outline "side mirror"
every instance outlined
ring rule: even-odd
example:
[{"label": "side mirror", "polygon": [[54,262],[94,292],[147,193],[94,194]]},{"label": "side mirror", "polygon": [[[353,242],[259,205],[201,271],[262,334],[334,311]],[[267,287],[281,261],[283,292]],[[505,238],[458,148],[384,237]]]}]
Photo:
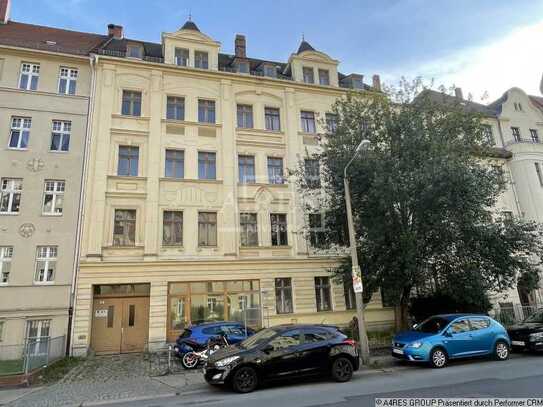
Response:
[{"label": "side mirror", "polygon": [[443,335],[446,337],[452,337],[452,334],[450,330],[448,329],[444,331]]},{"label": "side mirror", "polygon": [[418,326],[418,324],[416,323],[412,325],[412,329],[416,329]]}]

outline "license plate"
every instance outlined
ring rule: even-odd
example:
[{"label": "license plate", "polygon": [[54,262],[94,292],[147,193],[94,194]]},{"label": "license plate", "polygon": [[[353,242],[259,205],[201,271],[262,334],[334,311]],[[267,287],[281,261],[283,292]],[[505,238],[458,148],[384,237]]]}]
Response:
[{"label": "license plate", "polygon": [[523,341],[512,341],[512,345],[515,346],[525,346],[525,342]]},{"label": "license plate", "polygon": [[393,354],[394,353],[402,355],[404,354],[404,351],[401,349],[393,348],[392,352],[393,350]]}]

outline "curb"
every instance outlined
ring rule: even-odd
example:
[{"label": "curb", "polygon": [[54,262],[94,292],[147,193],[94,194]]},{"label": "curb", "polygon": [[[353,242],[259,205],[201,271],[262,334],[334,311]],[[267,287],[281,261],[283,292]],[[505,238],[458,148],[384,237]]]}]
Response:
[{"label": "curb", "polygon": [[140,401],[150,400],[164,398],[173,397],[177,396],[181,394],[180,392],[174,392],[170,393],[165,393],[156,395],[135,397],[121,399],[107,400],[84,402],[78,405],[82,407],[91,406],[97,406],[113,404],[127,403],[131,402]]}]

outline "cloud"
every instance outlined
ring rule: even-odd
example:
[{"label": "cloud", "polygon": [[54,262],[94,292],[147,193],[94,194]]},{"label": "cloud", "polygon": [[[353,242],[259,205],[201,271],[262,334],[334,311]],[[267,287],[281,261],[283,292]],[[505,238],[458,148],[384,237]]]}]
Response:
[{"label": "cloud", "polygon": [[[427,80],[434,79],[437,85],[443,84],[447,87],[453,85],[461,87],[465,96],[471,93],[474,101],[488,103],[498,98],[508,89],[515,86],[521,88],[528,93],[538,95],[541,76],[543,72],[543,53],[541,47],[543,36],[543,20],[536,24],[518,28],[507,35],[483,46],[465,48],[442,58],[425,62],[418,66],[409,67],[402,72],[398,70],[384,75],[384,79],[394,82],[401,76],[411,77],[420,76]],[[485,92],[489,97],[484,99]]]}]

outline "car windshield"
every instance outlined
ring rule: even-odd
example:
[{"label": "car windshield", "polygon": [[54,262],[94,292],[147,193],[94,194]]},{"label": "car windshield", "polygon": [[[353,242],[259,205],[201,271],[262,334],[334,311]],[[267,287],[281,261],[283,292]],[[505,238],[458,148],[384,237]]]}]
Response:
[{"label": "car windshield", "polygon": [[278,333],[273,329],[267,328],[269,329],[264,329],[240,343],[239,346],[244,349],[252,349],[266,342]]},{"label": "car windshield", "polygon": [[449,322],[445,319],[440,317],[431,317],[416,326],[415,331],[426,333],[438,333],[442,331],[446,327]]},{"label": "car windshield", "polygon": [[524,320],[524,322],[531,323],[543,323],[543,310],[536,312],[531,315]]}]

